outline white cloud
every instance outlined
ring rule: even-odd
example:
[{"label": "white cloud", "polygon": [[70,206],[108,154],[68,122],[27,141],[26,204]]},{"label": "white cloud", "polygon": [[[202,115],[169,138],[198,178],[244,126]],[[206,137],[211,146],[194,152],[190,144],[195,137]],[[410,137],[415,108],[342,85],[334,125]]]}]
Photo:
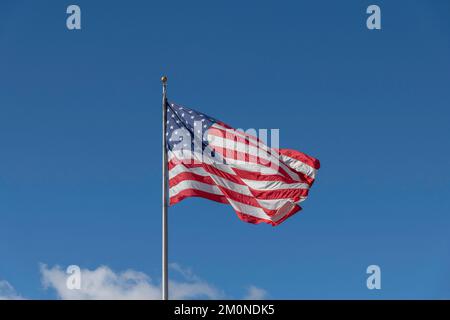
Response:
[{"label": "white cloud", "polygon": [[[77,290],[71,290],[67,288],[66,283],[68,275],[61,267],[57,266],[50,268],[45,265],[41,265],[41,274],[44,287],[51,288],[55,290],[59,298],[64,299],[84,300],[111,299],[116,300],[121,299],[160,299],[161,295],[161,289],[159,284],[155,284],[148,276],[143,273],[132,270],[117,273],[106,266],[101,266],[94,270],[85,269],[81,269],[81,289]],[[222,292],[211,285],[195,276],[189,269],[184,269],[176,264],[172,264],[171,268],[181,274],[186,279],[183,281],[169,281],[171,299],[193,299],[197,298],[214,299],[224,298],[224,296]]]},{"label": "white cloud", "polygon": [[266,299],[267,295],[267,291],[261,288],[254,286],[249,286],[247,289],[247,293],[245,297],[243,298],[246,300],[261,300]]},{"label": "white cloud", "polygon": [[8,282],[4,280],[0,280],[0,300],[19,300],[24,299],[19,295],[18,295],[12,285]]},{"label": "white cloud", "polygon": [[[81,290],[69,290],[66,284],[69,276],[60,266],[47,267],[44,263],[40,267],[42,284],[46,288],[54,289],[58,298],[66,300],[99,300],[103,299],[120,300],[125,300],[130,299],[141,300],[145,299],[154,300],[161,298],[161,288],[159,284],[155,284],[150,277],[141,272],[130,270],[117,273],[106,266],[101,266],[94,270],[85,269],[81,269]],[[183,267],[175,263],[170,263],[169,268],[181,276],[182,280],[169,280],[170,299],[225,299],[229,298],[220,290],[203,280],[193,273],[191,269]],[[0,300],[24,299],[14,288],[8,281],[0,280]],[[267,295],[266,290],[252,285],[247,288],[247,292],[243,299],[254,300],[266,299]]]},{"label": "white cloud", "polygon": [[187,280],[194,281],[199,281],[199,279],[193,272],[190,268],[183,267],[177,263],[170,263],[169,266],[169,268],[177,272],[181,275]]},{"label": "white cloud", "polygon": [[61,267],[57,266],[49,268],[45,265],[41,265],[41,274],[44,287],[49,288],[53,288],[56,292],[59,298],[66,300],[85,300],[108,299],[157,299],[160,295],[159,288],[151,283],[151,281],[145,274],[131,270],[120,273],[116,273],[106,266],[101,266],[94,270],[81,269],[81,286],[80,290],[69,290],[66,284],[68,275]]}]

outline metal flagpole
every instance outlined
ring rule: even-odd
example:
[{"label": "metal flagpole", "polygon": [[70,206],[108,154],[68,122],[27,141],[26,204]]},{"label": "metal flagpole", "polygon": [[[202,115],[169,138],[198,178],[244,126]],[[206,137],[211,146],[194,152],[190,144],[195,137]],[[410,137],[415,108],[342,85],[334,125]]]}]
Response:
[{"label": "metal flagpole", "polygon": [[162,177],[162,300],[168,300],[168,215],[168,201],[167,192],[168,188],[167,179],[167,161],[166,138],[167,105],[166,104],[167,77],[163,76],[161,79],[162,83],[162,127],[162,154],[163,152],[162,161],[162,168],[163,172]]}]

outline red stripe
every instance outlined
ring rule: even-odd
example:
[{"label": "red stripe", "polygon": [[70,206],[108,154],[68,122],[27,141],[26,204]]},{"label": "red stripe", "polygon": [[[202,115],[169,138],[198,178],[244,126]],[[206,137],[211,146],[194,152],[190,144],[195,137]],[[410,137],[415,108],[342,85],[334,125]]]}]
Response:
[{"label": "red stripe", "polygon": [[[237,184],[246,185],[242,180],[243,179],[258,181],[278,181],[283,182],[288,184],[293,183],[298,183],[299,181],[294,180],[290,177],[286,177],[279,175],[268,175],[235,168],[231,168],[235,174],[235,175],[225,172],[211,165],[205,163],[201,164],[175,164],[170,161],[169,166],[170,170],[177,165],[182,165],[187,168],[193,168],[202,167],[205,171],[209,173],[228,180]],[[307,181],[301,181],[303,182],[310,183]]]},{"label": "red stripe", "polygon": [[298,212],[302,209],[300,206],[296,205],[291,211],[282,218],[279,220],[271,224],[274,226],[276,226],[280,224],[284,221]]},{"label": "red stripe", "polygon": [[210,127],[208,130],[208,135],[211,135],[219,137],[225,139],[237,142],[259,148],[260,147],[258,143],[254,143],[252,139],[252,141],[250,141],[250,137],[246,135],[246,138],[245,138],[238,134],[236,132],[234,129],[230,130],[226,130],[220,129],[216,127]]},{"label": "red stripe", "polygon": [[169,179],[169,187],[171,188],[183,181],[189,180],[193,180],[212,185],[216,185],[212,178],[208,176],[204,176],[200,175],[190,172],[183,172],[178,174],[174,177]]},{"label": "red stripe", "polygon": [[185,189],[176,195],[172,197],[170,197],[170,205],[173,205],[179,202],[188,197],[200,197],[222,203],[227,204],[229,203],[225,196],[218,195],[209,193],[201,190],[195,189]]},{"label": "red stripe", "polygon": [[169,171],[178,165],[182,165],[189,168],[203,167],[203,163],[195,163],[192,161],[188,161],[184,162],[183,160],[176,158],[171,159],[173,160],[168,161],[168,169]]},{"label": "red stripe", "polygon": [[228,180],[234,183],[244,185],[246,184],[241,180],[239,176],[228,173],[221,170],[211,165],[205,163],[199,164],[177,164],[171,161],[169,161],[169,171],[173,169],[176,165],[181,165],[188,169],[192,168],[196,168],[200,167],[204,169],[205,171],[209,173]]},{"label": "red stripe", "polygon": [[[244,136],[250,140],[251,140],[257,143],[264,143],[256,136],[254,136],[247,133],[246,132],[237,130],[221,122],[215,122],[219,125],[225,128],[231,132],[235,132]],[[216,128],[218,128],[213,125],[212,127]],[[218,129],[221,130],[223,129]]]},{"label": "red stripe", "polygon": [[[310,186],[314,182],[314,178],[311,177],[302,172],[297,171],[289,166],[289,165],[283,162],[288,169],[289,170],[294,173],[298,175],[299,177],[300,182],[308,183]],[[290,177],[287,173],[283,168],[280,168],[280,170],[283,170],[286,174],[286,175]],[[280,162],[282,161],[280,157]],[[297,182],[299,181],[294,181]]]},{"label": "red stripe", "polygon": [[[285,176],[274,174],[264,174],[245,170],[241,169],[233,168],[232,169],[240,178],[249,180],[262,181],[278,181],[286,183],[298,183],[299,181],[292,179],[290,176]],[[299,182],[303,182],[308,183],[308,181],[301,181]]]},{"label": "red stripe", "polygon": [[[277,212],[277,210],[270,210],[260,205],[258,201],[257,202],[257,198],[239,193],[219,185],[217,185],[221,190],[224,195],[228,198],[235,201],[261,209],[268,215],[271,216],[275,215]],[[262,197],[258,199],[263,199]]]},{"label": "red stripe", "polygon": [[307,189],[285,189],[269,190],[265,190],[263,191],[259,190],[251,189],[252,195],[253,193],[256,198],[263,200],[272,200],[289,198],[295,202],[299,202],[302,197],[307,197],[309,190]]},{"label": "red stripe", "polygon": [[272,225],[272,226],[276,226],[280,224],[288,218],[290,217],[302,209],[298,205],[291,210],[291,211],[278,221],[274,221],[260,218],[250,215],[236,211],[235,211],[239,218],[243,221],[254,224],[266,223]]},{"label": "red stripe", "polygon": [[246,185],[241,179],[238,175],[234,175],[227,172],[225,172],[212,165],[207,164],[203,164],[203,166],[204,170],[211,174],[213,174],[221,178],[226,179],[234,183],[242,185]]},{"label": "red stripe", "polygon": [[280,154],[285,155],[299,161],[304,163],[316,169],[320,169],[320,162],[319,160],[315,158],[298,151],[290,149],[279,149]]}]

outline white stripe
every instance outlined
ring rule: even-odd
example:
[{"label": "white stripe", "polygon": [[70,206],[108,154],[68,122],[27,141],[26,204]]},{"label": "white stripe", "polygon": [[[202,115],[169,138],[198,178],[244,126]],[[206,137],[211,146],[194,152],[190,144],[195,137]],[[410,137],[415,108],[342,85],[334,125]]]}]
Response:
[{"label": "white stripe", "polygon": [[278,167],[274,168],[256,164],[250,163],[246,161],[234,159],[226,159],[227,163],[233,168],[244,170],[256,173],[258,173],[266,175],[277,175],[284,176],[279,172]]},{"label": "white stripe", "polygon": [[203,176],[209,176],[209,173],[204,170],[204,168],[200,167],[198,167],[188,168],[181,164],[178,164],[170,170],[169,171],[169,179],[171,179],[182,173],[187,172],[188,172]]},{"label": "white stripe", "polygon": [[251,188],[257,190],[267,190],[288,189],[309,189],[309,185],[306,183],[285,183],[281,181],[263,181],[251,180],[243,179],[244,183],[248,185]]},{"label": "white stripe", "polygon": [[263,209],[256,207],[232,200],[233,199],[228,199],[232,207],[237,211],[241,213],[247,214],[258,218],[269,220],[271,219],[264,211]]},{"label": "white stripe", "polygon": [[216,123],[210,127],[225,131],[226,132],[230,135],[235,135],[240,137],[244,139],[248,139],[255,143],[256,144],[260,143],[256,138],[250,135],[246,134],[241,131],[233,129],[229,129],[222,126]]},{"label": "white stripe", "polygon": [[221,158],[220,154],[216,153],[216,158],[212,158],[209,156],[209,152],[205,152],[203,155],[197,152],[185,152],[178,150],[176,151],[168,151],[168,161],[172,161],[176,164],[182,163],[189,164],[207,164],[212,166],[226,173],[230,174],[235,175],[235,172],[228,165],[223,163],[220,159]]},{"label": "white stripe", "polygon": [[284,155],[280,155],[282,161],[288,165],[288,166],[297,171],[307,175],[308,176],[314,179],[316,175],[317,171],[316,169],[303,162],[300,161],[292,158],[288,156]]},{"label": "white stripe", "polygon": [[[249,196],[253,196],[248,187],[244,185],[237,184],[223,177],[218,176],[210,173],[200,167],[188,168],[180,164],[169,170],[169,179],[171,179],[182,173],[186,173],[185,172],[197,174],[203,176],[208,176],[218,185],[238,193]],[[196,181],[195,179],[191,181]]]},{"label": "white stripe", "polygon": [[266,214],[263,209],[238,202],[231,199],[228,199],[228,200],[232,206],[236,211],[262,219],[273,221],[275,222],[281,219],[284,215],[288,213],[288,212],[282,213],[284,214],[276,215],[271,217]]},{"label": "white stripe", "polygon": [[203,156],[201,153],[197,152],[192,152],[188,150],[169,150],[168,152],[167,150],[168,156],[168,161],[174,161],[175,163],[179,162],[189,164],[201,164],[203,160]]},{"label": "white stripe", "polygon": [[[284,205],[289,202],[294,202],[290,199],[266,199],[262,200],[260,199],[256,199],[259,204],[263,207],[269,210],[276,210],[280,208]],[[301,201],[301,200],[297,202],[297,203]]]},{"label": "white stripe", "polygon": [[209,175],[216,184],[221,186],[232,191],[245,195],[253,197],[253,194],[252,194],[247,186],[239,184],[237,184],[225,178],[216,176],[217,175]]},{"label": "white stripe", "polygon": [[[274,167],[269,167],[262,165],[250,163],[248,161],[238,160],[239,159],[226,158],[227,164],[234,168],[261,174],[264,175],[278,175],[282,177],[286,177],[279,170],[278,166]],[[292,179],[296,181],[300,181],[298,174],[297,174],[287,167],[284,163],[280,161],[279,164],[287,173]]]},{"label": "white stripe", "polygon": [[217,186],[203,183],[198,181],[190,180],[185,180],[170,188],[169,193],[169,197],[171,197],[175,196],[182,191],[186,190],[187,189],[195,189],[217,195],[224,195],[221,191]]}]

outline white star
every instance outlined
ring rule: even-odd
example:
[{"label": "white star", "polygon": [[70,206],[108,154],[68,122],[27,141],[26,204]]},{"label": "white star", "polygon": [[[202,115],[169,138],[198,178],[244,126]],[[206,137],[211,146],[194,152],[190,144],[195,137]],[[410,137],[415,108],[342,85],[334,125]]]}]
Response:
[{"label": "white star", "polygon": [[182,117],[184,117],[184,113],[182,113]]},{"label": "white star", "polygon": [[173,129],[173,126],[170,126],[170,129]]}]

